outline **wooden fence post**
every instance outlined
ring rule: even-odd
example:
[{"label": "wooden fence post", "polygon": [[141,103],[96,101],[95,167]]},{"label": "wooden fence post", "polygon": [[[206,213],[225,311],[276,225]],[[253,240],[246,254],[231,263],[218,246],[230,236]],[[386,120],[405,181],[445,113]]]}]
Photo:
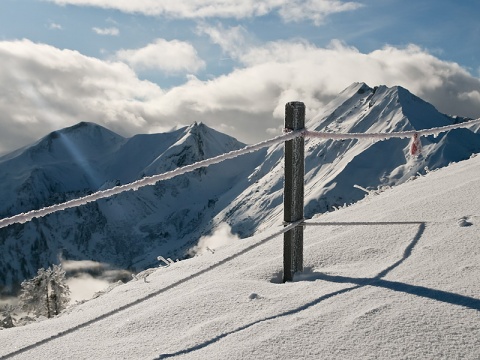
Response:
[{"label": "wooden fence post", "polygon": [[[285,142],[285,168],[284,191],[284,220],[286,224],[302,220],[304,216],[304,138],[301,136]],[[303,226],[298,226],[284,233],[284,282],[292,281],[294,273],[303,271]],[[285,107],[285,128],[293,130],[303,130],[305,126],[305,105],[301,102],[288,102]]]}]

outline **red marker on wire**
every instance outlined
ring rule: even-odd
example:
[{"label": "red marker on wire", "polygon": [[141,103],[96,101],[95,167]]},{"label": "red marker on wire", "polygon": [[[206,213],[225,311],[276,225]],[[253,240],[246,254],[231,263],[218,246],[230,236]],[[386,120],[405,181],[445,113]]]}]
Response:
[{"label": "red marker on wire", "polygon": [[421,154],[421,143],[420,138],[417,133],[415,133],[412,138],[410,145],[410,155],[415,157]]}]

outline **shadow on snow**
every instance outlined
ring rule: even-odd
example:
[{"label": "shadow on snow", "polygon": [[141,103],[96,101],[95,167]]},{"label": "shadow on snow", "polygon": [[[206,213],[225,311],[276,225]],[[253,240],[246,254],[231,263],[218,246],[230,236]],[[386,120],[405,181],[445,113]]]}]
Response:
[{"label": "shadow on snow", "polygon": [[380,225],[410,225],[415,224],[419,225],[416,233],[412,240],[405,249],[402,258],[382,271],[372,278],[356,278],[340,276],[334,276],[321,273],[305,273],[299,276],[298,281],[310,281],[321,280],[330,282],[351,284],[355,285],[322,296],[312,301],[293,309],[255,321],[219,335],[209,340],[186,349],[173,353],[163,354],[156,358],[156,360],[169,358],[190,353],[206,347],[228,336],[247,329],[255,325],[295,314],[308,309],[330,298],[367,286],[386,288],[394,291],[401,292],[442,302],[465,307],[475,310],[480,311],[480,299],[470,297],[448,292],[382,279],[382,278],[409,258],[424,233],[426,226],[426,222],[338,222],[332,223],[310,222],[306,222],[305,225],[310,226],[351,226]]},{"label": "shadow on snow", "polygon": [[[372,278],[358,278],[329,275],[322,273],[306,273],[300,276],[299,281],[311,281],[320,280],[339,283],[352,284],[352,286],[324,295],[303,305],[276,315],[255,321],[219,335],[209,340],[178,352],[160,355],[157,359],[162,359],[190,353],[208,346],[228,336],[247,329],[259,323],[277,319],[298,313],[314,306],[327,299],[367,286],[371,286],[389,289],[394,291],[401,292],[471,309],[480,311],[480,299],[478,299],[444,291],[382,279],[386,275],[405,261],[411,254],[426,229],[426,222],[341,222],[331,223],[305,222],[305,226],[359,226],[415,224],[419,225],[417,232],[412,240],[405,249],[402,258]],[[272,240],[286,231],[285,228],[230,256],[204,269],[145,296],[83,323],[0,357],[2,359],[6,359],[28,351],[110,317],[196,278],[223,265],[236,258],[243,255]]]}]

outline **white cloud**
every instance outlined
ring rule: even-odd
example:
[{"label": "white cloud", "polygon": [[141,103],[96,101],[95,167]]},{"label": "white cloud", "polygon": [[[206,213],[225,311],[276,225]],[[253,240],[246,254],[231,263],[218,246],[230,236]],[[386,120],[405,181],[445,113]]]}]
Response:
[{"label": "white cloud", "polygon": [[459,94],[459,99],[466,101],[474,102],[476,103],[480,103],[480,90],[473,90],[471,91],[466,91]]},{"label": "white cloud", "polygon": [[97,279],[92,276],[88,274],[82,274],[75,277],[67,278],[67,284],[71,292],[70,299],[72,303],[91,299],[95,293],[103,290],[109,286],[109,282],[105,280],[101,279]]},{"label": "white cloud", "polygon": [[61,5],[93,6],[118,10],[129,13],[140,13],[152,16],[165,16],[176,18],[202,19],[215,17],[220,18],[248,18],[266,15],[270,13],[276,13],[286,21],[301,21],[307,19],[318,25],[329,15],[335,13],[354,10],[362,6],[359,2],[345,2],[337,0],[269,0],[258,1],[254,0],[194,0],[182,1],[160,0],[46,0]]},{"label": "white cloud", "polygon": [[188,251],[189,255],[193,256],[198,255],[202,255],[208,253],[214,253],[215,251],[240,239],[237,235],[232,234],[230,226],[226,223],[221,223],[217,228],[213,234],[206,236],[200,237],[198,244],[194,246]]},{"label": "white cloud", "polygon": [[68,272],[69,271],[81,271],[94,270],[99,271],[104,269],[108,267],[108,265],[107,264],[94,261],[90,260],[69,260],[61,259],[61,264],[63,269]]},{"label": "white cloud", "polygon": [[51,22],[48,27],[50,28],[48,29],[55,30],[61,30],[63,29],[61,25],[56,23]]},{"label": "white cloud", "polygon": [[92,29],[95,33],[99,35],[110,36],[118,36],[120,33],[119,29],[115,27],[106,28],[102,28],[94,27]]},{"label": "white cloud", "polygon": [[193,46],[189,43],[176,40],[169,41],[162,39],[157,39],[156,41],[142,48],[136,49],[122,49],[116,53],[116,59],[123,61],[127,63],[134,68],[139,70],[150,69],[158,69],[168,73],[184,73],[182,72],[195,73],[206,66],[204,61],[199,58],[197,52]]},{"label": "white cloud", "polygon": [[[9,85],[0,88],[0,152],[14,149],[39,138],[48,132],[83,121],[93,121],[108,127],[123,134],[130,134],[143,131],[153,125],[159,126],[161,122],[161,115],[154,101],[162,96],[163,92],[158,86],[147,81],[140,81],[130,67],[122,63],[107,62],[85,56],[75,51],[58,49],[49,45],[37,44],[27,40],[20,41],[0,41],[0,83]],[[166,125],[163,130],[170,129]]]},{"label": "white cloud", "polygon": [[104,61],[82,55],[74,51],[64,50],[24,40],[12,42],[0,42],[0,83],[10,85],[0,89],[0,143],[4,150],[10,150],[37,139],[47,132],[82,121],[95,121],[125,135],[167,130],[179,125],[201,120],[246,142],[253,142],[270,137],[283,122],[284,104],[297,99],[306,103],[309,117],[321,111],[325,104],[353,82],[365,82],[372,86],[384,84],[389,86],[401,85],[433,104],[442,112],[464,116],[480,117],[480,80],[455,63],[443,61],[414,45],[403,48],[388,46],[369,53],[363,53],[338,41],[323,49],[305,41],[278,41],[255,46],[247,44],[232,52],[239,65],[231,72],[206,81],[190,75],[185,83],[166,91],[147,81],[141,81],[130,67],[123,63]]},{"label": "white cloud", "polygon": [[229,55],[233,58],[238,59],[251,45],[253,41],[245,28],[241,26],[237,26],[229,28],[224,28],[223,25],[213,26],[204,23],[197,26],[197,35],[207,35],[213,43],[220,46],[224,53]]},{"label": "white cloud", "polygon": [[345,88],[354,82],[366,82],[372,86],[383,84],[390,86],[401,85],[433,104],[441,111],[446,113],[474,117],[480,117],[480,100],[476,95],[480,89],[480,79],[474,77],[457,64],[443,61],[414,45],[403,48],[388,46],[366,54],[335,40],[328,48],[319,48],[305,41],[278,41],[247,49],[243,54],[236,50],[229,52],[243,65],[230,73],[208,81],[201,81],[193,77],[186,83],[167,92],[161,99],[170,105],[170,116],[192,121],[201,117],[209,124],[218,126],[227,122],[236,128],[235,136],[253,142],[267,137],[281,124],[284,113],[284,103],[298,99],[305,102],[310,116],[322,110],[323,106]]},{"label": "white cloud", "polygon": [[363,6],[357,2],[346,2],[334,0],[329,1],[319,0],[290,0],[282,5],[279,10],[280,16],[287,22],[294,22],[305,21],[306,19],[311,20],[317,25],[321,25],[326,17],[331,14],[355,10]]}]

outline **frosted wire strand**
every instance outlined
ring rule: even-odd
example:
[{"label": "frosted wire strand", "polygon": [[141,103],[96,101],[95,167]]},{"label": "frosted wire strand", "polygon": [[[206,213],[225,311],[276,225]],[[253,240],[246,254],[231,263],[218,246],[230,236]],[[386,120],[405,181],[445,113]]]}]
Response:
[{"label": "frosted wire strand", "polygon": [[332,133],[312,131],[307,130],[303,131],[303,136],[310,138],[317,138],[337,140],[358,139],[371,139],[384,140],[394,138],[410,138],[416,134],[419,136],[427,136],[432,135],[436,136],[444,132],[455,129],[463,128],[474,125],[480,124],[480,118],[474,120],[446,126],[428,129],[407,131],[403,132],[383,133]]},{"label": "frosted wire strand", "polygon": [[302,135],[302,131],[296,131],[287,133],[271,139],[217,156],[212,158],[200,161],[196,163],[184,166],[165,173],[143,178],[134,182],[114,187],[110,189],[99,191],[89,195],[62,203],[31,211],[0,220],[0,229],[16,223],[24,223],[30,221],[34,218],[39,218],[60,211],[84,205],[91,202],[116,195],[129,190],[137,190],[142,187],[155,184],[160,181],[169,179],[195,170],[204,167],[219,163],[245,154],[254,152],[266,147],[293,139]]},{"label": "frosted wire strand", "polygon": [[84,205],[97,200],[119,194],[126,191],[133,190],[146,186],[155,184],[160,181],[169,179],[195,170],[204,167],[219,163],[245,154],[254,152],[266,147],[302,136],[312,138],[319,138],[336,140],[355,139],[375,139],[384,140],[392,138],[409,138],[416,134],[419,136],[437,135],[443,132],[455,129],[468,127],[476,124],[480,124],[480,118],[466,122],[429,129],[390,133],[331,133],[302,130],[296,131],[290,131],[284,134],[274,138],[211,158],[170,171],[165,173],[143,178],[134,182],[127,184],[118,186],[59,204],[54,205],[37,210],[31,211],[0,220],[0,229],[16,223],[24,223],[30,221],[34,218],[40,218],[55,212]]}]

